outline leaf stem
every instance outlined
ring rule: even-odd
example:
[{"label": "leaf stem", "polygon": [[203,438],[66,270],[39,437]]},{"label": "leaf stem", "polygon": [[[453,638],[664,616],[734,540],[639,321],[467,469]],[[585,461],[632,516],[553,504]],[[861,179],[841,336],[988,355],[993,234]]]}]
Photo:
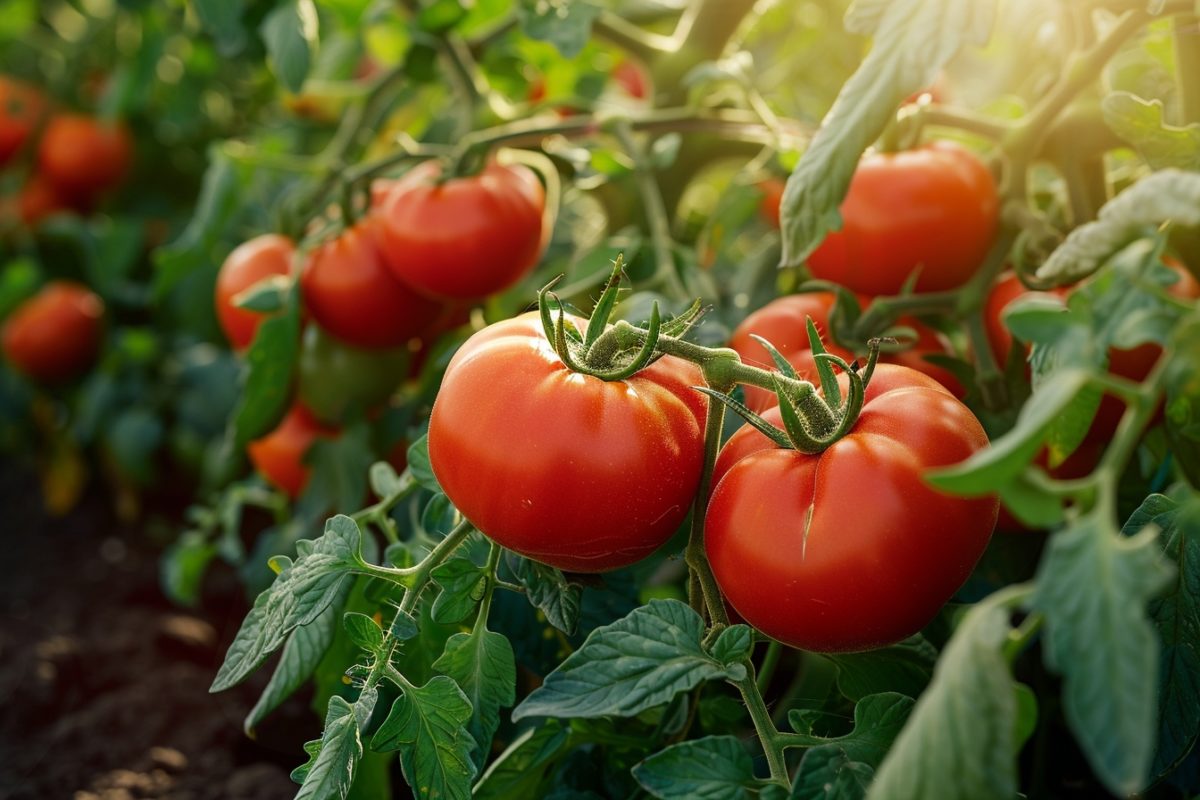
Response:
[{"label": "leaf stem", "polygon": [[[709,619],[715,624],[728,625],[728,617],[723,604],[720,591],[706,556],[704,545],[704,521],[710,492],[712,475],[719,449],[724,417],[724,404],[710,396],[708,400],[704,444],[704,460],[699,485],[693,501],[692,516],[688,542],[685,549],[685,560],[689,568],[689,603],[693,609],[702,614],[706,611]],[[710,388],[726,393],[732,390],[732,385],[724,383],[710,384]]]},{"label": "leaf stem", "polygon": [[754,666],[749,658],[742,663],[746,666],[747,674],[742,680],[734,682],[740,693],[752,720],[770,770],[771,781],[787,787],[789,779],[784,753],[786,735],[779,732],[772,720],[756,681]]},{"label": "leaf stem", "polygon": [[773,676],[776,667],[779,661],[782,651],[782,646],[777,640],[770,640],[768,644],[767,650],[764,656],[762,665],[756,680],[760,692],[767,689]]}]

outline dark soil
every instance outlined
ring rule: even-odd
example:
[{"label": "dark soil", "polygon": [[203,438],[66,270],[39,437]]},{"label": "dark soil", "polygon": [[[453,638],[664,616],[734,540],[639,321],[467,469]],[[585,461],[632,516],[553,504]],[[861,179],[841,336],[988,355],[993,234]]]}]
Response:
[{"label": "dark soil", "polygon": [[116,522],[103,495],[90,496],[67,518],[49,519],[42,510],[36,480],[25,470],[0,461],[0,503],[4,557],[0,577],[0,800],[128,800],[146,798],[181,800],[270,800],[293,797],[296,791],[287,771],[305,760],[300,743],[321,725],[298,698],[261,726],[257,743],[243,735],[241,722],[269,674],[268,669],[240,689],[213,696],[206,692],[227,645],[246,611],[246,601],[233,574],[216,573],[206,588],[204,608],[189,611],[171,606],[158,588],[158,554],[137,527]]}]

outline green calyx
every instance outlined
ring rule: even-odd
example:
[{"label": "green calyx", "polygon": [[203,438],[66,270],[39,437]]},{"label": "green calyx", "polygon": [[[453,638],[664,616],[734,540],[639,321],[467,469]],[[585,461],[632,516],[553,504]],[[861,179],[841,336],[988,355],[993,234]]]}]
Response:
[{"label": "green calyx", "polygon": [[626,380],[664,355],[659,346],[663,336],[676,337],[684,335],[700,317],[703,311],[698,300],[682,314],[667,321],[662,321],[658,303],[654,304],[646,328],[640,328],[624,321],[608,325],[617,302],[623,271],[623,256],[619,254],[614,262],[613,270],[583,333],[568,319],[564,305],[552,289],[559,279],[555,279],[538,293],[538,308],[545,335],[565,365],[573,371],[608,381]]}]

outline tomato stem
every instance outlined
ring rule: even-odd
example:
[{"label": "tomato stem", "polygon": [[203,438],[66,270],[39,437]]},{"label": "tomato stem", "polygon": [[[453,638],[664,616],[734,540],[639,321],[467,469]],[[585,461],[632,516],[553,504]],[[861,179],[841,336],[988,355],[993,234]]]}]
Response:
[{"label": "tomato stem", "polygon": [[790,781],[784,756],[784,735],[779,732],[772,720],[756,681],[754,663],[748,658],[743,662],[748,674],[741,680],[732,683],[739,691],[750,715],[765,755],[770,771],[771,781],[787,787]]},{"label": "tomato stem", "polygon": [[[724,404],[709,396],[704,441],[704,459],[698,488],[693,502],[692,515],[688,542],[685,549],[685,561],[689,568],[689,603],[693,609],[702,614],[706,611],[709,619],[715,624],[727,625],[728,619],[719,588],[707,559],[704,544],[704,523],[711,487],[712,476],[720,446],[724,419]],[[727,383],[714,384],[710,382],[711,387],[726,394],[733,389],[732,385]]]}]

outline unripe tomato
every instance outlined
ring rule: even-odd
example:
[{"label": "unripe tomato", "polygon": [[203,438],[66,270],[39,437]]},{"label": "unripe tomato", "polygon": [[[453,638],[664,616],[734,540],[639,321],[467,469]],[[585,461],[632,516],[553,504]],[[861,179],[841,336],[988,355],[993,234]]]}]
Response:
[{"label": "unripe tomato", "polygon": [[386,264],[398,278],[429,297],[452,299],[482,298],[510,287],[530,272],[539,258],[542,245],[542,222],[545,200],[542,187],[533,171],[521,165],[506,166],[491,161],[480,174],[439,182],[441,168],[436,162],[426,162],[410,171],[393,185],[380,208],[374,212],[380,223],[380,239]]},{"label": "unripe tomato", "polygon": [[928,379],[902,366],[880,365],[875,380],[889,380],[872,393],[850,433],[817,456],[771,446],[746,455],[729,467],[714,489],[706,516],[705,547],[715,578],[727,600],[748,623],[787,645],[818,652],[860,651],[898,642],[925,627],[967,578],[986,547],[996,522],[998,504],[995,498],[963,498],[943,494],[923,482],[926,471],[961,462],[988,444],[984,430],[968,408],[940,387],[929,386]]},{"label": "unripe tomato", "polygon": [[44,96],[37,88],[11,78],[0,76],[0,166],[6,165],[22,149],[32,132],[37,128],[46,112],[47,106]]},{"label": "unripe tomato", "polygon": [[264,315],[235,305],[234,300],[240,293],[269,277],[289,274],[295,249],[291,239],[275,234],[264,234],[241,244],[228,255],[218,274],[215,291],[215,307],[220,325],[234,350],[243,350],[251,344]]},{"label": "unripe tomato", "polygon": [[323,425],[301,403],[295,403],[277,427],[271,432],[247,445],[247,452],[257,472],[269,483],[294,499],[303,492],[311,476],[311,469],[303,462],[307,452],[318,438],[334,438],[339,431],[335,428]]},{"label": "unripe tomato", "polygon": [[446,494],[463,515],[498,544],[536,560],[572,572],[604,572],[636,562],[664,544],[686,515],[698,486],[703,459],[704,396],[690,388],[701,380],[698,367],[667,355],[624,381],[607,381],[569,371],[548,342],[535,312],[491,325],[470,338],[451,359],[431,414],[428,442],[431,466]]},{"label": "unripe tomato", "polygon": [[37,381],[52,383],[72,378],[89,367],[97,355],[102,332],[103,301],[83,285],[67,281],[54,281],[17,307],[5,321],[2,337],[4,355],[18,371]]},{"label": "unripe tomato", "polygon": [[407,377],[411,355],[406,347],[389,350],[362,350],[339,341],[316,325],[309,325],[304,334],[298,365],[298,394],[300,402],[319,420],[329,423],[344,422],[348,414],[364,412],[385,402]]},{"label": "unripe tomato", "polygon": [[82,196],[94,195],[115,187],[125,176],[131,167],[133,146],[131,134],[123,122],[109,123],[84,115],[64,114],[52,118],[43,132],[38,151],[39,170],[50,182],[67,194]]},{"label": "unripe tomato", "polygon": [[984,164],[970,152],[951,142],[936,142],[916,150],[870,155],[861,160],[841,208],[843,228],[828,235],[809,258],[808,265],[814,277],[835,281],[855,291],[871,295],[893,295],[900,291],[911,271],[921,266],[915,289],[921,293],[958,288],[974,274],[991,247],[998,224],[999,201],[993,176]]},{"label": "unripe tomato", "polygon": [[306,307],[316,322],[342,341],[363,348],[393,348],[404,344],[419,334],[438,318],[442,308],[439,303],[418,294],[384,266],[377,238],[377,221],[369,217],[312,252],[300,279]]}]

